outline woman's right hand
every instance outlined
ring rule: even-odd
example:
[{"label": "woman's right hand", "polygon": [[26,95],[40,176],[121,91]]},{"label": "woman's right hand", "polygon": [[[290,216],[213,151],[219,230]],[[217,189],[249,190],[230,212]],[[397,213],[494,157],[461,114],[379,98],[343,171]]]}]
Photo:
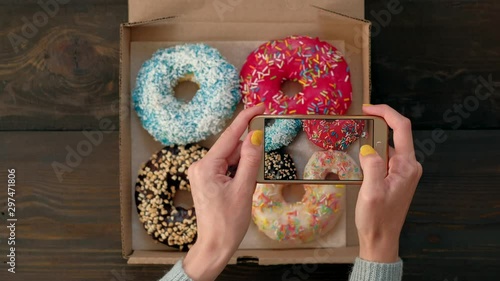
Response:
[{"label": "woman's right hand", "polygon": [[361,146],[360,153],[360,160],[364,175],[364,179],[358,197],[355,214],[355,220],[358,231],[360,246],[360,258],[369,261],[384,263],[390,263],[398,261],[399,236],[417,185],[422,173],[422,167],[415,157],[410,120],[406,118],[387,105],[363,105],[363,113],[382,117],[393,130],[395,148],[390,148],[389,154],[388,173],[386,174],[385,162],[370,145]]}]

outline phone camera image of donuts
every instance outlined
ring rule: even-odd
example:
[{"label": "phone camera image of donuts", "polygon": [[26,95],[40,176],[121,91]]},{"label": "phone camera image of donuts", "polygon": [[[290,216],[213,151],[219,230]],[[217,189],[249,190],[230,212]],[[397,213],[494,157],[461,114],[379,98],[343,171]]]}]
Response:
[{"label": "phone camera image of donuts", "polygon": [[251,120],[249,127],[251,130],[264,129],[264,139],[268,138],[276,142],[284,142],[282,137],[278,135],[271,125],[296,124],[300,123],[302,129],[292,138],[286,140],[287,145],[277,150],[267,151],[261,161],[262,168],[258,173],[257,183],[282,184],[294,183],[301,184],[326,184],[357,185],[361,184],[363,177],[359,156],[360,148],[364,145],[371,145],[386,162],[387,167],[388,145],[388,126],[382,118],[370,116],[296,115],[260,115]]},{"label": "phone camera image of donuts", "polygon": [[[287,145],[279,150],[275,150],[265,153],[264,164],[265,172],[264,176],[266,180],[280,181],[287,180],[297,180],[320,181],[325,180],[356,181],[363,180],[358,155],[359,147],[367,141],[367,130],[369,126],[364,125],[370,122],[365,120],[339,119],[301,119],[303,130],[299,131],[296,136],[286,141]],[[266,124],[264,131],[265,139],[270,138],[277,143],[276,131]],[[293,123],[299,119],[268,119],[268,123],[276,124]],[[291,167],[295,170],[294,177],[278,176],[292,174],[287,169],[283,170],[282,166]],[[285,164],[279,165],[275,164],[277,158]],[[313,167],[311,172],[306,170],[309,166]]]}]

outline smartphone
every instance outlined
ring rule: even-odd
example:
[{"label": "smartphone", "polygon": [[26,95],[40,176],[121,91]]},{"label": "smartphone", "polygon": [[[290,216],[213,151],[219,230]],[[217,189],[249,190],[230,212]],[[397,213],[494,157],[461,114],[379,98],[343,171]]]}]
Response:
[{"label": "smartphone", "polygon": [[253,118],[249,125],[249,130],[262,130],[264,134],[264,152],[259,169],[257,182],[262,183],[287,184],[337,184],[358,185],[362,183],[363,176],[359,159],[359,149],[366,144],[370,144],[385,161],[384,167],[387,174],[388,150],[388,127],[384,119],[376,116],[347,116],[325,115],[260,115]]}]

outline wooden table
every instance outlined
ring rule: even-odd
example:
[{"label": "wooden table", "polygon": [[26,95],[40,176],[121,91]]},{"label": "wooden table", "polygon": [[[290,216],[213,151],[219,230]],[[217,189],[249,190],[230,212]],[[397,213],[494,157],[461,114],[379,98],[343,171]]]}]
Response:
[{"label": "wooden table", "polygon": [[[130,266],[121,258],[118,182],[118,131],[104,132],[102,143],[92,147],[89,153],[58,179],[53,167],[55,162],[65,163],[68,149],[74,149],[85,136],[81,130],[97,131],[99,119],[108,118],[117,125],[118,75],[118,25],[127,19],[126,0],[81,0],[61,4],[55,15],[36,15],[42,10],[35,1],[0,0],[0,182],[6,182],[8,168],[16,168],[16,274],[7,273],[7,264],[1,264],[0,280],[157,280],[168,270],[168,266]],[[500,122],[500,4],[495,0],[432,0],[422,1],[400,0],[402,12],[383,18],[388,1],[366,0],[366,17],[381,29],[372,39],[372,53],[373,103],[387,103],[412,119],[416,146],[424,171],[401,236],[400,253],[405,263],[404,280],[500,280],[500,265]],[[301,265],[261,266],[251,265],[228,266],[219,280],[347,280],[350,265],[319,265],[312,274],[296,273]],[[0,261],[6,261],[8,234],[4,225],[8,217],[5,187],[0,194]],[[490,86],[491,94],[484,86],[478,94],[474,92],[484,79],[495,81]],[[435,128],[447,137],[444,142],[431,141]],[[454,113],[454,104],[463,105],[463,112]],[[22,26],[37,22],[36,31]]]}]

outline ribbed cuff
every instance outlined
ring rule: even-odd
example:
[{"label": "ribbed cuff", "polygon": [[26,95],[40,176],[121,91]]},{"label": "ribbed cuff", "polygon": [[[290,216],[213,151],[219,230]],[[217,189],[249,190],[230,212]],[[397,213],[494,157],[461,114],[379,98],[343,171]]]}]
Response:
[{"label": "ribbed cuff", "polygon": [[360,258],[356,258],[350,277],[349,281],[398,281],[402,280],[403,264],[401,260],[395,263],[383,263],[371,262],[364,260]]},{"label": "ribbed cuff", "polygon": [[182,259],[177,262],[165,276],[158,281],[194,281],[186,275],[182,266]]}]

